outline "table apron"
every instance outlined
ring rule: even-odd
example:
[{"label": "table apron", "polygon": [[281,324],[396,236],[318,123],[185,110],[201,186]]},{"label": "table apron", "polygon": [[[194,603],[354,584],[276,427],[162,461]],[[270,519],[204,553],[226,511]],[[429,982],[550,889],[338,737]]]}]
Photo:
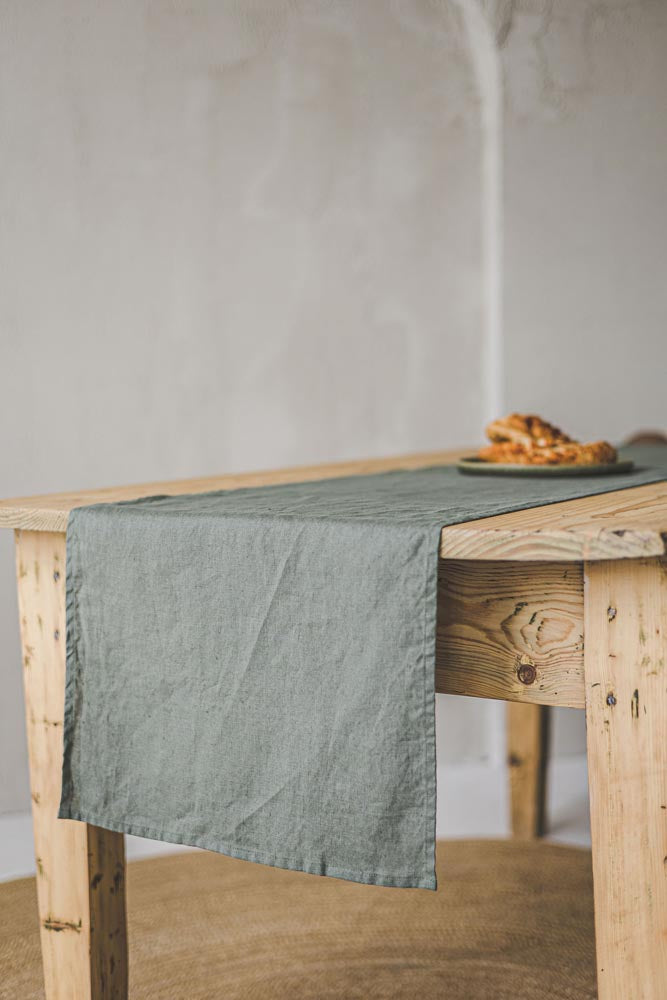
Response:
[{"label": "table apron", "polygon": [[584,607],[582,563],[482,561],[446,559],[439,563],[437,636],[436,641],[436,691],[444,693],[576,708],[585,708],[584,667]]}]

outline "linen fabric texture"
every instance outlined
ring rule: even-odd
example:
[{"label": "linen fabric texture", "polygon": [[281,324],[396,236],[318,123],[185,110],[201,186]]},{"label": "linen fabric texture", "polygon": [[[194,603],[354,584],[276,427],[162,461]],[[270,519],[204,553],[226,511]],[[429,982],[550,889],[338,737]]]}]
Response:
[{"label": "linen fabric texture", "polygon": [[385,886],[435,888],[436,759],[435,754],[435,636],[439,536],[445,525],[665,479],[667,449],[649,450],[652,464],[625,475],[554,480],[466,477],[450,466],[200,494],[149,498],[72,509],[67,528],[67,662],[62,799],[58,816],[158,840],[197,846],[268,865]]}]

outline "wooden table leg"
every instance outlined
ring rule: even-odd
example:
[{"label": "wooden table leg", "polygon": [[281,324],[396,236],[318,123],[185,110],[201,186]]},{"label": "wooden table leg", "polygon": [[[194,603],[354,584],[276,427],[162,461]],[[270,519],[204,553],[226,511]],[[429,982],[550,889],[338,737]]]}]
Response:
[{"label": "wooden table leg", "polygon": [[590,563],[585,566],[585,677],[599,1000],[663,1000],[667,995],[667,561],[629,559],[611,562]]},{"label": "wooden table leg", "polygon": [[17,574],[21,628],[37,876],[38,902],[46,996],[47,1000],[126,1000],[128,995],[123,836],[82,823],[57,819],[61,782],[66,636],[65,605],[65,534],[45,532],[17,531]]},{"label": "wooden table leg", "polygon": [[548,757],[548,707],[511,701],[507,706],[507,744],[510,785],[511,827],[513,837],[525,840],[543,836],[545,832],[546,804],[546,773]]}]

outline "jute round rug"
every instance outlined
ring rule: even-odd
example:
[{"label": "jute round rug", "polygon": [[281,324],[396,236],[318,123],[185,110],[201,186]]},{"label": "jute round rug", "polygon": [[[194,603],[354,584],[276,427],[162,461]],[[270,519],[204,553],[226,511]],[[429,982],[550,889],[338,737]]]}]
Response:
[{"label": "jute round rug", "polygon": [[[439,844],[438,892],[376,888],[276,870],[207,853],[184,854],[133,863],[128,870],[131,1000],[384,1000],[592,1000],[596,997],[590,852],[539,843],[450,841]],[[0,997],[4,1000],[36,1000],[43,997],[34,879],[0,884]]]}]

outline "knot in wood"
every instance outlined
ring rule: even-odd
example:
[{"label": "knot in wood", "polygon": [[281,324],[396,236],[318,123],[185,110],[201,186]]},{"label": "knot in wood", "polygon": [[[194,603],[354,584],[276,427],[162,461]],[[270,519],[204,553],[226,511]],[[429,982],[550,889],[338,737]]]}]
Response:
[{"label": "knot in wood", "polygon": [[532,685],[535,681],[537,672],[533,663],[529,661],[521,661],[517,668],[517,675],[520,682],[525,685]]}]

